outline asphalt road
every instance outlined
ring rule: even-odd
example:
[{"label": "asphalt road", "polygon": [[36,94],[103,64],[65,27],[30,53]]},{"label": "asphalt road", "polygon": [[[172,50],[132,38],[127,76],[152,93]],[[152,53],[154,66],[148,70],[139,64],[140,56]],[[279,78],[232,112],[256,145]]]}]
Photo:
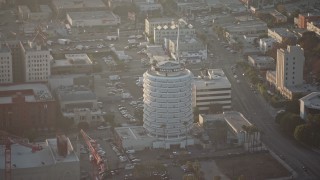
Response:
[{"label": "asphalt road", "polygon": [[233,73],[230,66],[242,58],[237,54],[232,54],[225,49],[223,47],[215,35],[211,35],[215,41],[213,41],[211,50],[216,54],[216,59],[214,65],[215,68],[222,68],[232,84],[233,108],[243,114],[248,120],[254,124],[263,132],[262,139],[266,146],[278,155],[282,155],[285,157],[285,161],[298,175],[297,179],[320,179],[320,154],[308,148],[302,146],[295,141],[282,134],[274,120],[276,110],[271,107],[260,95],[256,95],[250,90],[249,85],[245,80],[240,71],[236,72],[241,83],[237,83],[235,78],[233,77]]}]

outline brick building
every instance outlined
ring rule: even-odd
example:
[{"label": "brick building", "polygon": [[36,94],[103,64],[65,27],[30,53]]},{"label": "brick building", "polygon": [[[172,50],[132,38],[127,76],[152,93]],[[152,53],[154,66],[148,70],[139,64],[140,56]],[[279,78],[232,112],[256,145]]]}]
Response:
[{"label": "brick building", "polygon": [[319,21],[320,19],[320,15],[319,13],[315,14],[309,13],[305,13],[307,14],[299,14],[298,21],[298,26],[299,28],[303,28],[306,29],[307,27],[307,23],[310,22],[315,21]]},{"label": "brick building", "polygon": [[22,135],[30,130],[43,131],[47,131],[54,130],[56,122],[56,102],[51,93],[48,89],[46,85],[42,84],[15,84],[17,85],[0,86],[0,129],[11,132],[17,134]]}]

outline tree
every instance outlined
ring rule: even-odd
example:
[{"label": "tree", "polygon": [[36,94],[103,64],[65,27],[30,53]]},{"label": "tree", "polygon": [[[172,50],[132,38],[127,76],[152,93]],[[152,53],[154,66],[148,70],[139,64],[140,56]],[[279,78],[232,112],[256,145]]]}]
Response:
[{"label": "tree", "polygon": [[301,38],[298,40],[298,44],[303,48],[305,52],[312,51],[320,42],[320,38],[318,38],[316,33],[312,31],[308,31],[303,33]]},{"label": "tree", "polygon": [[194,119],[194,123],[198,123],[199,121],[199,116],[200,112],[198,107],[194,107],[193,110]]},{"label": "tree", "polygon": [[299,99],[296,98],[292,100],[287,102],[286,107],[286,111],[297,114],[301,113],[300,112],[300,106]]},{"label": "tree", "polygon": [[280,120],[280,126],[283,131],[290,135],[294,135],[294,133],[296,126],[300,125],[304,123],[301,119],[299,115],[291,113],[286,113]]},{"label": "tree", "polygon": [[111,126],[115,126],[115,121],[114,123],[115,115],[113,112],[110,112],[104,115],[104,117],[105,122],[111,123],[110,124]]},{"label": "tree", "polygon": [[278,124],[280,124],[280,122],[283,117],[286,113],[286,111],[283,111],[279,113],[278,112],[275,118],[275,122]]}]

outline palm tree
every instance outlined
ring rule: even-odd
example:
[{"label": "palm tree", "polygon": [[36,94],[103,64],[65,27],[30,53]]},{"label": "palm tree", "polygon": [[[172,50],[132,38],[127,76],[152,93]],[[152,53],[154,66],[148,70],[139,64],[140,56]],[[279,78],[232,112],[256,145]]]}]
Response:
[{"label": "palm tree", "polygon": [[185,147],[187,150],[187,139],[188,141],[187,136],[188,131],[187,128],[188,122],[186,121],[182,123],[184,124],[182,125],[184,125],[186,130],[185,133],[186,139],[186,143]]},{"label": "palm tree", "polygon": [[166,147],[166,142],[165,144],[166,137],[165,136],[166,124],[163,124],[159,127],[163,128],[163,131],[164,135],[163,133],[164,140],[163,138],[164,146],[164,150]]}]

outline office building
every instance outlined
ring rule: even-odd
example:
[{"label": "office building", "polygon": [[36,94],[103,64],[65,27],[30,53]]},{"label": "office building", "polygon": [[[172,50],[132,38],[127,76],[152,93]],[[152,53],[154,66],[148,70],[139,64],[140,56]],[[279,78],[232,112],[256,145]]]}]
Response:
[{"label": "office building", "polygon": [[166,25],[162,26],[158,26],[154,28],[153,33],[154,43],[157,44],[163,44],[165,38],[172,39],[177,39],[178,34],[178,30],[180,36],[195,36],[195,29],[192,25],[181,19],[180,18],[179,23],[175,23],[169,26]]},{"label": "office building", "polygon": [[146,19],[145,20],[145,31],[146,35],[150,36],[151,34],[153,37],[153,32],[154,28],[155,28],[159,26],[161,27],[166,25],[169,26],[172,24],[173,19],[171,18],[148,18]]},{"label": "office building", "polygon": [[231,84],[228,79],[225,75],[222,69],[211,69],[207,70],[207,75],[200,78],[196,78],[194,79],[193,90],[193,106],[198,108],[201,111],[208,111],[212,105],[221,105],[224,111],[225,110],[230,110],[231,108],[231,99],[232,101],[231,92]]},{"label": "office building", "polygon": [[283,89],[284,87],[288,87],[292,86],[301,85],[303,84],[303,72],[305,60],[304,53],[303,49],[299,46],[288,46],[287,49],[278,49],[277,51],[277,55],[276,76],[276,85],[278,89]]},{"label": "office building", "polygon": [[11,51],[7,45],[1,45],[0,43],[0,84],[12,83],[13,82],[12,65],[12,58]]},{"label": "office building", "polygon": [[16,41],[15,40],[11,41],[4,41],[0,42],[2,48],[3,47],[8,47],[10,50],[11,55],[12,59],[12,67],[11,71],[12,71],[13,82],[15,83],[19,83],[24,82],[25,78],[24,76],[25,74],[25,70],[23,58],[23,45],[20,41]]},{"label": "office building", "polygon": [[173,146],[184,147],[187,145],[192,145],[193,143],[190,138],[188,140],[188,133],[192,127],[193,123],[192,96],[192,80],[193,76],[191,72],[175,61],[163,61],[151,67],[143,76],[143,95],[144,99],[143,122],[144,122],[143,126],[146,130],[149,136],[156,137],[165,148],[169,148]]},{"label": "office building", "polygon": [[37,43],[35,43],[29,42],[25,47],[24,45],[23,54],[24,63],[25,71],[25,82],[47,82],[48,78],[51,74],[51,62],[53,58],[52,57],[49,50],[44,46],[42,46]]},{"label": "office building", "polygon": [[0,86],[0,127],[5,130],[14,132],[21,135],[26,131],[34,130],[39,131],[50,131],[55,130],[57,113],[56,108],[56,102],[51,93],[48,89],[46,85],[42,84],[35,84],[30,83],[26,84],[4,85]]}]

